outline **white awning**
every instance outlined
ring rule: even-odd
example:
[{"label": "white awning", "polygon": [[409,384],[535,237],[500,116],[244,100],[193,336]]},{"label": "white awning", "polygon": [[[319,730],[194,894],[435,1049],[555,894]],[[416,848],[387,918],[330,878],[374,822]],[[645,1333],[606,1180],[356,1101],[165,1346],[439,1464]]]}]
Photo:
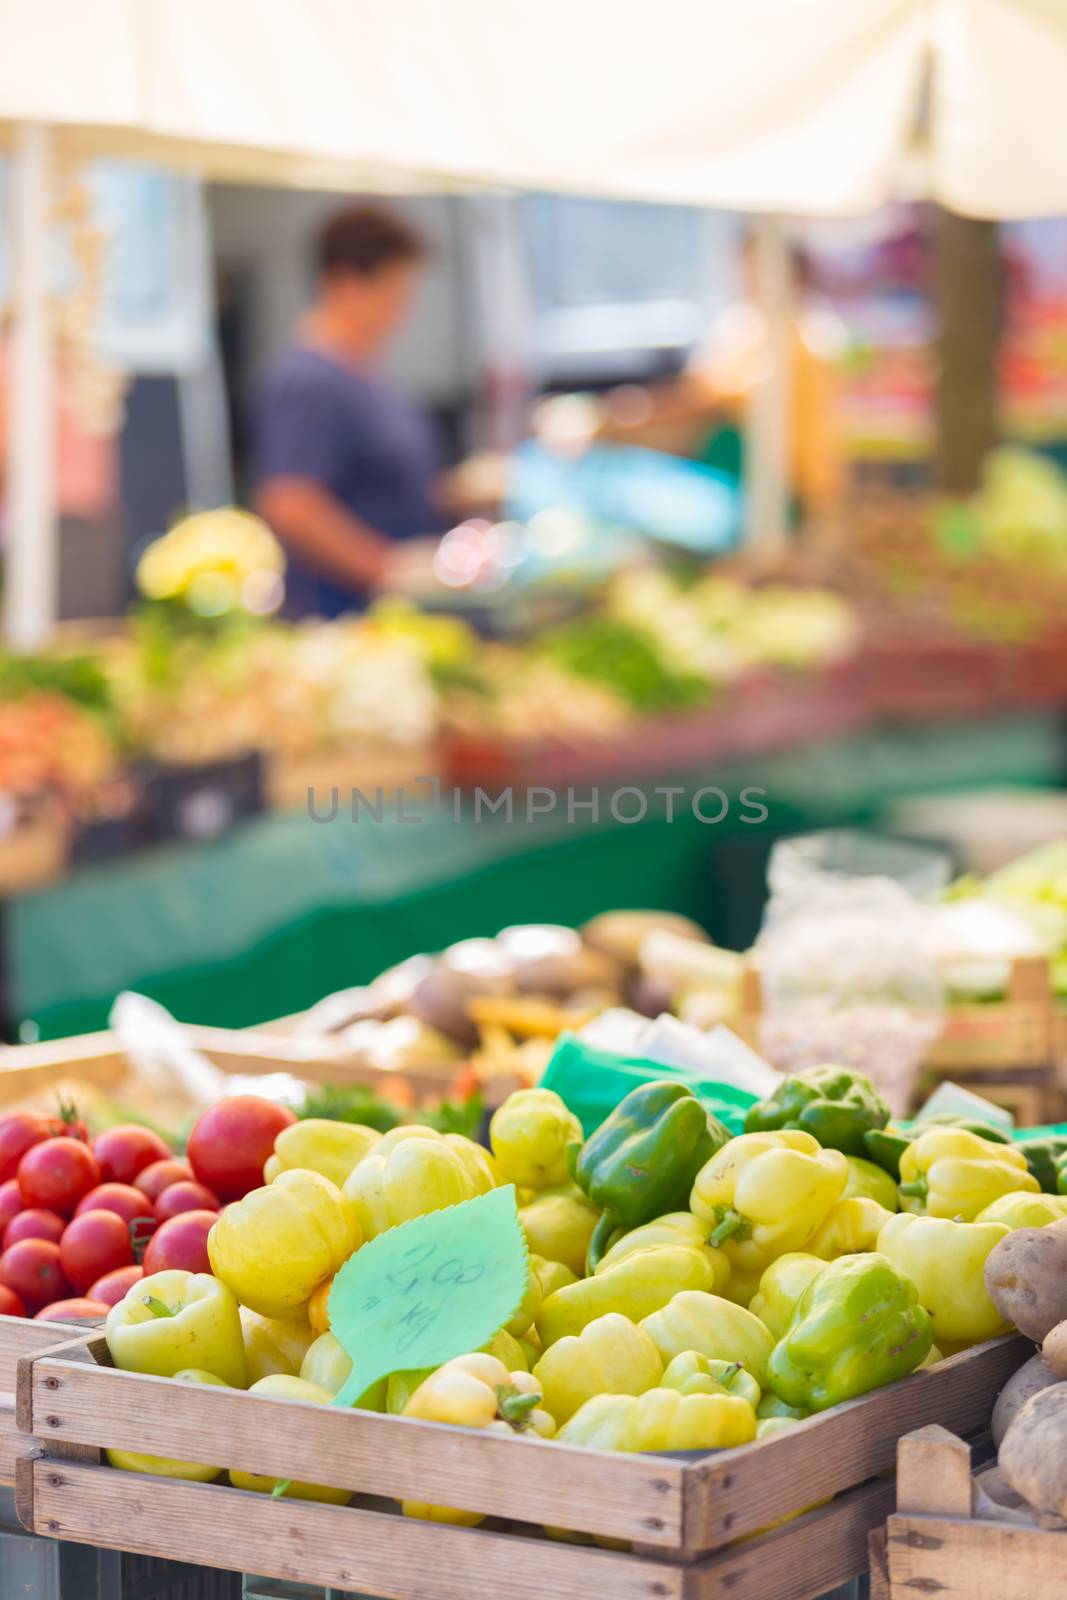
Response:
[{"label": "white awning", "polygon": [[913,133],[923,84],[929,72],[927,173],[932,194],[961,210],[988,215],[1034,215],[1067,209],[1067,165],[1062,158],[1067,102],[1067,4],[1059,0],[640,0],[267,0],[0,0],[0,121],[45,121],[66,129],[85,147],[195,168],[210,177],[341,188],[494,185],[823,216],[861,213],[893,194]]}]

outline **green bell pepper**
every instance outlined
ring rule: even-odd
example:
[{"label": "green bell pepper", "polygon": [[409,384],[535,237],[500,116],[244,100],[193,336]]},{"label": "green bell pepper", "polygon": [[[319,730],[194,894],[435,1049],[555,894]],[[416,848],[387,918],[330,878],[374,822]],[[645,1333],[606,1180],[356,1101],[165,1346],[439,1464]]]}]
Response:
[{"label": "green bell pepper", "polygon": [[615,1229],[631,1230],[663,1214],[686,1209],[696,1174],[729,1139],[729,1133],[680,1080],[660,1080],[638,1086],[626,1096],[583,1146],[572,1146],[570,1154],[575,1182],[602,1213],[589,1245],[587,1272],[594,1272]]},{"label": "green bell pepper", "polygon": [[863,1135],[871,1130],[885,1128],[890,1116],[889,1107],[867,1077],[829,1064],[808,1069],[784,1079],[771,1096],[749,1108],[745,1124],[746,1133],[799,1129],[813,1135],[824,1148],[836,1148],[847,1155],[868,1156]]},{"label": "green bell pepper", "polygon": [[880,1167],[898,1183],[900,1179],[900,1159],[913,1141],[910,1136],[886,1129],[868,1130],[863,1137],[866,1157]]},{"label": "green bell pepper", "polygon": [[1025,1157],[1030,1174],[1036,1179],[1042,1192],[1049,1194],[1057,1194],[1059,1164],[1067,1153],[1067,1135],[1047,1135],[1017,1142],[1015,1146]]},{"label": "green bell pepper", "polygon": [[1060,1194],[1067,1194],[1067,1153],[1056,1162],[1057,1183],[1056,1188],[1056,1192]]},{"label": "green bell pepper", "polygon": [[889,1383],[913,1371],[925,1359],[934,1338],[930,1314],[919,1305],[916,1287],[883,1255],[875,1253],[842,1257],[831,1263],[812,1282],[799,1301],[788,1329],[772,1352],[768,1365],[769,1388],[789,1405],[818,1412]]}]

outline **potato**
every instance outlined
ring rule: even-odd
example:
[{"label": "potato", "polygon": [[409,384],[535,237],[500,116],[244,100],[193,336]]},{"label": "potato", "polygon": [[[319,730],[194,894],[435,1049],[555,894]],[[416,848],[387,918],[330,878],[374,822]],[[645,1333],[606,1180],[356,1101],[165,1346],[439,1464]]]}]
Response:
[{"label": "potato", "polygon": [[1057,1383],[1031,1396],[1022,1407],[1008,1429],[1000,1446],[999,1465],[1001,1474],[1009,1486],[1040,1511],[1063,1517],[1067,1516],[1067,1383]]},{"label": "potato", "polygon": [[1046,1366],[1057,1380],[1067,1380],[1067,1320],[1056,1325],[1046,1336],[1042,1345],[1042,1358]]},{"label": "potato", "polygon": [[473,1045],[477,1040],[477,1032],[471,1021],[468,1009],[471,1000],[482,995],[505,996],[515,992],[514,965],[504,951],[491,939],[470,939],[449,947],[417,985],[408,1007],[409,1012],[433,1028],[465,1045]]},{"label": "potato", "polygon": [[1041,1354],[1035,1354],[1008,1380],[997,1399],[992,1415],[991,1428],[994,1442],[999,1446],[1008,1428],[1022,1407],[1031,1396],[1059,1381],[1058,1377],[1048,1369]]},{"label": "potato", "polygon": [[1005,1237],[993,1248],[985,1263],[985,1285],[990,1298],[1002,1316],[1026,1336],[1040,1343],[1053,1328],[1067,1317],[1067,1219],[1040,1228],[1016,1230]]},{"label": "potato", "polygon": [[668,912],[619,910],[598,914],[579,930],[586,944],[614,958],[628,967],[637,967],[640,944],[646,933],[653,930],[662,930],[706,944],[710,942],[707,933],[697,924],[685,916]]}]

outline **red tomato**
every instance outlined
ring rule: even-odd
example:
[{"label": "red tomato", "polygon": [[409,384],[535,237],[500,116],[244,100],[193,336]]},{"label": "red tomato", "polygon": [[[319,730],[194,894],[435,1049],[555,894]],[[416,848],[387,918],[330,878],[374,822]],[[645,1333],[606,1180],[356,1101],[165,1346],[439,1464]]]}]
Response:
[{"label": "red tomato", "polygon": [[31,1315],[46,1305],[67,1295],[70,1285],[62,1269],[59,1245],[51,1241],[33,1238],[18,1242],[0,1256],[0,1281],[18,1296]]},{"label": "red tomato", "polygon": [[100,1301],[113,1306],[123,1299],[128,1291],[143,1275],[143,1268],[138,1265],[120,1267],[105,1274],[96,1280],[87,1291],[88,1298],[95,1301]]},{"label": "red tomato", "polygon": [[51,1135],[47,1119],[34,1113],[16,1113],[0,1120],[0,1182],[5,1182],[16,1175],[19,1162],[28,1149],[42,1142]]},{"label": "red tomato", "polygon": [[111,1308],[109,1304],[89,1298],[68,1298],[50,1304],[35,1314],[34,1320],[62,1322],[77,1322],[87,1320],[98,1321],[105,1320]]},{"label": "red tomato", "polygon": [[12,1178],[0,1184],[0,1232],[4,1229],[11,1220],[22,1211],[23,1207],[20,1193],[17,1178]]},{"label": "red tomato", "polygon": [[238,1199],[263,1184],[263,1165],[271,1154],[278,1134],[297,1120],[291,1110],[256,1096],[244,1095],[223,1100],[203,1113],[194,1126],[188,1142],[188,1157],[197,1179],[213,1191],[223,1203]]},{"label": "red tomato", "polygon": [[186,1161],[173,1157],[168,1159],[156,1161],[141,1171],[136,1178],[134,1186],[153,1203],[165,1189],[176,1183],[193,1180],[192,1169]]},{"label": "red tomato", "polygon": [[67,1227],[60,1242],[61,1264],[64,1272],[75,1289],[83,1292],[99,1277],[120,1267],[134,1264],[134,1259],[128,1225],[124,1219],[111,1211],[89,1211],[74,1219]]},{"label": "red tomato", "polygon": [[171,1269],[210,1273],[211,1268],[207,1250],[207,1237],[217,1219],[216,1211],[196,1210],[182,1213],[163,1223],[149,1241],[142,1263],[145,1276]]},{"label": "red tomato", "polygon": [[171,1184],[157,1199],[154,1209],[155,1216],[162,1223],[177,1215],[193,1210],[219,1210],[219,1201],[215,1194],[202,1184],[190,1181]]},{"label": "red tomato", "polygon": [[132,1185],[139,1173],[152,1163],[169,1157],[171,1153],[164,1141],[148,1128],[134,1124],[115,1126],[100,1135],[92,1142],[93,1152],[99,1164],[103,1180]]},{"label": "red tomato", "polygon": [[75,1218],[90,1210],[111,1211],[128,1223],[137,1218],[152,1217],[152,1207],[143,1193],[131,1185],[119,1183],[104,1183],[91,1190],[79,1202],[74,1212]]},{"label": "red tomato", "polygon": [[25,1309],[17,1294],[5,1285],[0,1284],[0,1315],[19,1317],[26,1317]]},{"label": "red tomato", "polygon": [[51,1138],[64,1136],[78,1139],[83,1142],[88,1142],[89,1136],[86,1124],[78,1118],[75,1103],[58,1096],[58,1114],[47,1116],[48,1133]]},{"label": "red tomato", "polygon": [[80,1141],[65,1137],[49,1139],[27,1151],[19,1165],[18,1180],[23,1206],[50,1209],[67,1217],[71,1214],[80,1199],[100,1182],[100,1168],[92,1151]]},{"label": "red tomato", "polygon": [[34,1208],[22,1211],[8,1223],[3,1233],[3,1250],[22,1240],[32,1238],[45,1239],[58,1244],[66,1226],[65,1221],[54,1212]]}]

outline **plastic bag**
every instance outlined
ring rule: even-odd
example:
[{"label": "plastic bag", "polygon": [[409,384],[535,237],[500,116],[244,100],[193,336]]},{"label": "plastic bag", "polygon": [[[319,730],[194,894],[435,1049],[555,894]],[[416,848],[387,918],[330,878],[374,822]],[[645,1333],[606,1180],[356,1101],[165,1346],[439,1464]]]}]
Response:
[{"label": "plastic bag", "polygon": [[[927,951],[933,908],[917,895],[936,895],[948,880],[948,862],[940,854],[854,834],[818,834],[784,843],[773,851],[767,877],[772,891],[757,949],[765,998],[759,1045],[769,1061],[786,1073],[829,1061],[865,1073],[885,1096],[895,1116],[906,1115],[925,1053],[942,1028],[944,987]],[[887,870],[863,871],[869,862]]]}]

